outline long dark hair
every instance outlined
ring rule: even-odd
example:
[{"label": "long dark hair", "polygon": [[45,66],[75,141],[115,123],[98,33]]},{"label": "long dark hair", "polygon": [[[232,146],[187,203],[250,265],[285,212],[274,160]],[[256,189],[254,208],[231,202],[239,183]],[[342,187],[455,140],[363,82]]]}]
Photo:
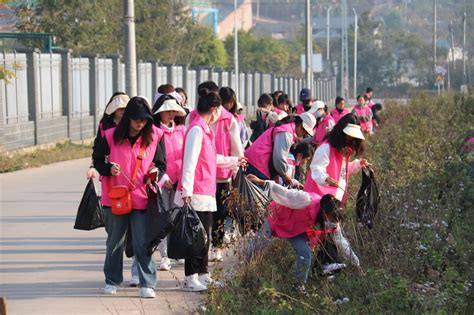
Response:
[{"label": "long dark hair", "polygon": [[275,127],[278,127],[282,125],[294,122],[296,125],[300,125],[304,122],[303,121],[299,115],[288,115],[283,118],[275,123]]},{"label": "long dark hair", "polygon": [[324,218],[324,214],[331,216],[335,219],[336,222],[340,222],[344,220],[346,211],[343,203],[330,194],[326,194],[321,198],[320,203],[320,209],[317,216],[316,220],[316,224],[319,224],[323,229],[325,225]]},{"label": "long dark hair", "polygon": [[233,104],[232,105],[230,109],[227,110],[232,114],[235,115],[237,114],[237,99],[235,91],[230,87],[221,87],[219,91],[219,95],[222,101],[222,105],[229,103]]},{"label": "long dark hair", "polygon": [[[112,115],[108,115],[105,113],[105,109],[102,117],[99,122],[99,123],[101,126],[102,130],[106,130],[112,128],[116,126],[113,117],[113,113]],[[116,96],[123,95],[128,95],[124,92],[118,91],[111,96],[105,108],[111,103]]]},{"label": "long dark hair", "polygon": [[[353,124],[360,125],[359,119],[352,113],[351,113],[342,117],[327,136],[323,139],[327,139],[331,146],[335,148],[341,153],[344,151],[348,144],[347,141],[347,135],[342,130],[349,124]],[[364,144],[364,140],[353,138],[351,147],[355,152],[356,156],[359,156],[363,154],[365,148]]]},{"label": "long dark hair", "polygon": [[[129,136],[130,121],[131,119],[130,117],[132,113],[140,109],[145,109],[151,115],[150,108],[148,102],[144,98],[140,97],[132,97],[127,104],[123,117],[114,132],[113,137],[114,142],[120,144],[124,142]],[[148,119],[147,123],[140,133],[144,142],[147,147],[153,140],[153,119]]]}]

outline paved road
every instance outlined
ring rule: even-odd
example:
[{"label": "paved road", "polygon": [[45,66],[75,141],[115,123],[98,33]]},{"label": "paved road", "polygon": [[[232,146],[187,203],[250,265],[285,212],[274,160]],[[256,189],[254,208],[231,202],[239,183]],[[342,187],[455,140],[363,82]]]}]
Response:
[{"label": "paved road", "polygon": [[[179,283],[184,277],[183,266],[177,266],[170,272],[158,272],[157,299],[138,299],[138,289],[134,288],[122,287],[116,296],[105,296],[100,293],[104,283],[104,276],[102,270],[105,253],[105,232],[103,228],[93,231],[78,231],[73,229],[76,211],[86,183],[85,175],[90,159],[81,159],[0,175],[0,296],[7,296],[9,314],[176,314],[191,313],[199,304],[201,296],[195,293],[185,293],[179,290]],[[131,260],[125,259],[124,278],[128,282]]]}]

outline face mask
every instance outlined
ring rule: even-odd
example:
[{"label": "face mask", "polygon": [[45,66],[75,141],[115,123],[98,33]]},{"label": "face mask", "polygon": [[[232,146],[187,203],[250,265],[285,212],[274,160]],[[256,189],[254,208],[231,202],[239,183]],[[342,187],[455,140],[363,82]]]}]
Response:
[{"label": "face mask", "polygon": [[321,118],[322,117],[322,113],[319,111],[317,111],[316,114],[316,118]]}]

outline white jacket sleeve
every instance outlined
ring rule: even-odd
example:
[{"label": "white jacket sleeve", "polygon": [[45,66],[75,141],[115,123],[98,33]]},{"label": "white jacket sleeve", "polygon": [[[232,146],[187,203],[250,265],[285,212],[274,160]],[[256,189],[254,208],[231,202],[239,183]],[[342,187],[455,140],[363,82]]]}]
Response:
[{"label": "white jacket sleeve", "polygon": [[218,154],[217,155],[216,161],[217,167],[235,170],[236,169],[238,168],[238,161],[239,157],[235,156],[225,156]]},{"label": "white jacket sleeve", "polygon": [[237,157],[242,157],[244,156],[244,152],[240,136],[240,129],[239,124],[236,119],[237,118],[233,117],[232,120],[230,127],[230,133],[231,151],[231,155]]},{"label": "white jacket sleeve", "polygon": [[331,237],[337,249],[338,254],[344,263],[349,264],[360,267],[360,263],[359,259],[355,253],[352,249],[350,244],[348,240],[344,236],[340,224],[337,224],[337,228],[335,233],[329,234]]},{"label": "white jacket sleeve", "polygon": [[330,149],[329,144],[323,143],[316,150],[310,166],[312,180],[313,179],[317,184],[327,186],[326,179],[329,176],[326,169],[329,164],[329,159]]},{"label": "white jacket sleeve", "polygon": [[294,189],[288,189],[278,184],[273,181],[268,180],[264,182],[269,188],[271,199],[276,202],[276,203],[292,209],[302,209],[310,205],[311,201],[311,197],[309,193],[300,190]]},{"label": "white jacket sleeve", "polygon": [[361,169],[360,161],[361,160],[357,159],[349,163],[348,168],[348,175],[350,176],[360,171]]},{"label": "white jacket sleeve", "polygon": [[186,139],[184,147],[183,167],[182,180],[182,196],[185,197],[191,196],[193,195],[195,171],[201,150],[202,147],[203,135],[202,129],[196,126],[189,130]]}]

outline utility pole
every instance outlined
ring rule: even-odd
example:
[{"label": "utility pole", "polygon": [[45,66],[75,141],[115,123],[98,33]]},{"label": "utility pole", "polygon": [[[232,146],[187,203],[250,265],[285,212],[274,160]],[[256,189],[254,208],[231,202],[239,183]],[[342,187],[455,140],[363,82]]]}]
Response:
[{"label": "utility pole", "polygon": [[357,40],[358,30],[358,17],[355,8],[353,8],[354,16],[355,20],[354,29],[354,66],[353,83],[354,85],[353,90],[354,98],[358,97],[357,96],[357,44],[358,38]]},{"label": "utility pole", "polygon": [[238,46],[238,38],[237,17],[237,0],[234,0],[234,58],[235,80],[235,92],[237,96],[238,101],[240,96],[239,89],[240,78],[239,73],[239,67]]},{"label": "utility pole", "polygon": [[330,5],[327,9],[327,15],[326,28],[327,36],[326,41],[327,47],[326,66],[327,75],[329,78],[330,70],[330,63],[331,65],[330,58],[330,13],[331,7]]},{"label": "utility pole", "polygon": [[306,21],[306,54],[305,58],[306,62],[306,71],[305,75],[306,79],[306,87],[312,90],[312,81],[313,83],[312,76],[313,78],[312,69],[312,28],[311,21],[310,4],[311,0],[306,0],[306,7],[305,11]]},{"label": "utility pole", "polygon": [[466,63],[466,11],[464,12],[463,21],[463,51],[462,55],[463,61],[463,85],[467,84],[467,80]]},{"label": "utility pole", "polygon": [[137,74],[136,49],[135,32],[134,9],[134,0],[123,0],[124,12],[124,20],[125,42],[125,85],[126,92],[130,97],[137,96]]},{"label": "utility pole", "polygon": [[450,24],[450,28],[451,46],[451,62],[452,60],[453,71],[455,71],[455,66],[454,49],[454,41],[453,26],[453,22],[451,19]]},{"label": "utility pole", "polygon": [[433,7],[433,44],[434,62],[434,67],[436,67],[437,63],[437,47],[436,43],[437,39],[437,0],[434,0]]},{"label": "utility pole", "polygon": [[342,0],[342,20],[341,53],[341,96],[345,98],[349,97],[349,91],[348,83],[349,79],[348,62],[348,50],[347,27],[347,0]]}]

